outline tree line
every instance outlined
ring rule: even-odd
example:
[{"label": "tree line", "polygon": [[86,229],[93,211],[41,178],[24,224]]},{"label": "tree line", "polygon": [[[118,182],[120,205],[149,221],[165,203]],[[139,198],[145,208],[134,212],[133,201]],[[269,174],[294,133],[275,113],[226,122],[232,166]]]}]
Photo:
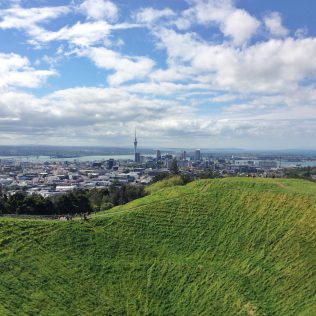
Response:
[{"label": "tree line", "polygon": [[82,189],[76,189],[71,192],[60,195],[45,198],[38,194],[27,195],[25,192],[17,192],[13,195],[1,194],[0,199],[0,214],[16,214],[39,215],[49,215],[78,214],[84,212],[94,212],[103,211],[118,205],[124,204],[138,198],[145,196],[146,194],[143,186],[137,185],[113,185],[107,188],[86,190]]},{"label": "tree line", "polygon": [[312,176],[316,176],[316,167],[312,167],[308,166],[310,167],[293,168],[289,168],[285,169],[284,173],[287,178],[292,178],[303,179],[315,182],[315,180]]}]

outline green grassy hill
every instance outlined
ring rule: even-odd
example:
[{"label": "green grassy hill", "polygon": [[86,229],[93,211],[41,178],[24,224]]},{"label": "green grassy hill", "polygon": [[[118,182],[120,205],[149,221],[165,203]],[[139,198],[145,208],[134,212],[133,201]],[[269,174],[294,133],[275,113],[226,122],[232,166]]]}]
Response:
[{"label": "green grassy hill", "polygon": [[161,184],[148,196],[100,214],[88,222],[78,221],[68,222],[1,219],[0,224],[0,315],[217,315],[316,315],[316,184],[300,180],[230,179],[197,181],[181,187],[176,186],[163,189]]}]

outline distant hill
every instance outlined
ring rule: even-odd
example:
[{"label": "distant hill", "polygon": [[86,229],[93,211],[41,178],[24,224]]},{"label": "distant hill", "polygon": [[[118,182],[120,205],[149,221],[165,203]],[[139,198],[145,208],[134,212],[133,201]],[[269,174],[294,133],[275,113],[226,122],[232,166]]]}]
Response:
[{"label": "distant hill", "polygon": [[150,189],[151,195],[100,214],[88,222],[78,221],[68,222],[0,219],[0,315],[307,315],[316,315],[316,184],[302,180],[250,179],[228,178],[211,180],[200,180],[181,187],[160,183]]}]

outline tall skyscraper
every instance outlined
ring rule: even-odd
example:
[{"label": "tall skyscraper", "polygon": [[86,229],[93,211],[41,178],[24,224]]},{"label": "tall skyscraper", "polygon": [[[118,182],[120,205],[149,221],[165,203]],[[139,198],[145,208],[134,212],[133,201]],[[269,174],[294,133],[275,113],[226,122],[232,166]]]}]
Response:
[{"label": "tall skyscraper", "polygon": [[137,156],[137,146],[138,142],[137,142],[136,127],[135,129],[135,133],[134,148],[134,161],[137,162],[139,162],[136,160],[139,160]]},{"label": "tall skyscraper", "polygon": [[108,169],[112,169],[114,165],[115,161],[114,159],[110,159],[106,161],[106,168]]},{"label": "tall skyscraper", "polygon": [[161,152],[162,151],[158,150],[157,149],[156,156],[157,161],[160,161],[161,159]]},{"label": "tall skyscraper", "polygon": [[135,162],[140,163],[141,161],[141,157],[139,152],[136,152],[135,155]]},{"label": "tall skyscraper", "polygon": [[200,149],[196,149],[195,151],[195,155],[194,160],[196,161],[200,161],[201,159],[201,153]]}]

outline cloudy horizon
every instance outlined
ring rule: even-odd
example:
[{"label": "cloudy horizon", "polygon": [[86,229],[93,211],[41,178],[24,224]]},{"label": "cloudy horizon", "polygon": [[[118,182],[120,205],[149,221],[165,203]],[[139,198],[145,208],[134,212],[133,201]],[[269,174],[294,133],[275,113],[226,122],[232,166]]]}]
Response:
[{"label": "cloudy horizon", "polygon": [[137,128],[141,147],[281,149],[295,148],[316,149],[316,30],[311,12],[315,12],[316,5],[307,0],[302,0],[299,5],[285,0],[275,1],[223,0],[134,1],[82,0],[25,1],[21,0],[5,0],[0,3],[0,145],[23,144],[130,147],[135,126]]}]

